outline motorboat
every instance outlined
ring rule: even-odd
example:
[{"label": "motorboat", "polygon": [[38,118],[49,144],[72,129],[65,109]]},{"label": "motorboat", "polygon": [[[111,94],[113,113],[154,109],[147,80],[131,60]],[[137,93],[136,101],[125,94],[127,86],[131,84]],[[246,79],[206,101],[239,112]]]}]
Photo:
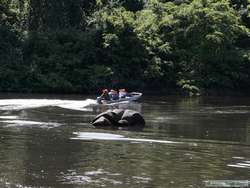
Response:
[{"label": "motorboat", "polygon": [[100,97],[96,97],[98,98],[96,99],[98,104],[110,104],[124,102],[128,102],[137,101],[140,97],[141,99],[142,93],[136,92],[129,92],[131,93],[127,93],[125,97],[114,100],[110,99],[112,100],[105,100]]}]

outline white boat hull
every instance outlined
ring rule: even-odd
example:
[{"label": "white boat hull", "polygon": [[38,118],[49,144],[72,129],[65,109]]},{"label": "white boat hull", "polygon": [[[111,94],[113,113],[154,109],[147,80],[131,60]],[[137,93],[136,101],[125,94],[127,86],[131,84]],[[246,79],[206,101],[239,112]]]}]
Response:
[{"label": "white boat hull", "polygon": [[99,96],[97,99],[97,102],[100,104],[110,104],[124,102],[126,102],[137,101],[140,97],[141,99],[142,93],[134,92],[132,92],[127,94],[129,95],[123,98],[120,98],[116,100],[100,100]]}]

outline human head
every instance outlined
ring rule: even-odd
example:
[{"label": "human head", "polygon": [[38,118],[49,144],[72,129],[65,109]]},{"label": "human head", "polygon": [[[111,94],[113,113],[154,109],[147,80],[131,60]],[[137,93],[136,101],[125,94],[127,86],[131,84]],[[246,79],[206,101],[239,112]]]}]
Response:
[{"label": "human head", "polygon": [[103,93],[107,93],[109,91],[107,89],[103,89],[102,91]]},{"label": "human head", "polygon": [[109,90],[113,93],[117,93],[117,91],[113,89]]}]

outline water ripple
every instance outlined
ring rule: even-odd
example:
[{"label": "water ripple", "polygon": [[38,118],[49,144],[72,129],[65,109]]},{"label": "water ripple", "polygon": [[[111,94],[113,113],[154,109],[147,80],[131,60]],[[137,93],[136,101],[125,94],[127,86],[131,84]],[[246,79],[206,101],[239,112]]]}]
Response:
[{"label": "water ripple", "polygon": [[21,120],[7,120],[1,121],[0,119],[0,122],[5,123],[4,127],[6,128],[9,127],[17,127],[34,126],[39,126],[41,128],[48,128],[48,129],[52,128],[59,127],[61,124],[53,122],[39,122],[35,121]]},{"label": "water ripple", "polygon": [[232,159],[241,160],[239,161],[238,161],[232,164],[229,164],[226,166],[238,168],[243,168],[250,169],[250,161],[245,159],[244,157],[232,157]]},{"label": "water ripple", "polygon": [[18,119],[20,117],[18,116],[0,116],[0,119]]},{"label": "water ripple", "polygon": [[[89,184],[94,184],[98,185],[103,186],[107,183],[114,185],[118,185],[124,183],[121,181],[119,181],[112,178],[109,176],[117,176],[117,174],[113,174],[107,171],[105,171],[102,169],[97,169],[99,170],[92,171],[88,171],[83,174],[79,174],[73,170],[68,170],[67,174],[61,173],[62,177],[63,175],[62,180],[64,184],[76,184],[80,185]],[[98,177],[101,175],[106,175],[106,177]],[[120,173],[119,175],[121,175]]]}]

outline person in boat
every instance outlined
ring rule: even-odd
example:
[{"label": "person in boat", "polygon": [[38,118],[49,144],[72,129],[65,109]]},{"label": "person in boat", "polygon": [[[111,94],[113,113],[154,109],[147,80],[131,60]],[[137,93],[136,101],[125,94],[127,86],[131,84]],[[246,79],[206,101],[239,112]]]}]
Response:
[{"label": "person in boat", "polygon": [[119,98],[125,98],[127,95],[127,93],[125,89],[119,89]]},{"label": "person in boat", "polygon": [[108,93],[111,100],[118,100],[119,99],[119,95],[117,91],[113,89],[111,89],[109,93]]},{"label": "person in boat", "polygon": [[104,89],[102,92],[101,97],[100,95],[100,99],[105,100],[109,100],[107,101],[111,100],[110,96],[107,89]]}]

